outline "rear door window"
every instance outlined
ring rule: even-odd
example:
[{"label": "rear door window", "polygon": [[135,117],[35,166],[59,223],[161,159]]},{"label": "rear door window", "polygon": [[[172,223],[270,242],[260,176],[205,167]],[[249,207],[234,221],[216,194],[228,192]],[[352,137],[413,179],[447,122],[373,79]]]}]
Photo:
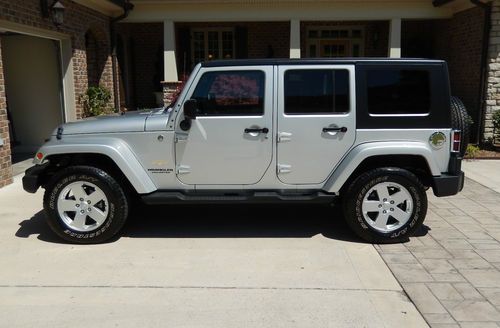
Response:
[{"label": "rear door window", "polygon": [[349,112],[350,105],[349,98],[349,71],[340,69],[336,70],[328,69],[306,69],[302,70],[289,70],[285,72],[284,79],[284,110],[285,114],[290,115],[327,114],[336,114]]}]

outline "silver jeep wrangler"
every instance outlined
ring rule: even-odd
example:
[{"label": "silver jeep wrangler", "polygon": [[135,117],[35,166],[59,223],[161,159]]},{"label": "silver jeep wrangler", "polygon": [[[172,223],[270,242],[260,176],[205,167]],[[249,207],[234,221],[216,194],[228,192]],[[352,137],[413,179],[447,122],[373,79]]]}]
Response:
[{"label": "silver jeep wrangler", "polygon": [[426,189],[431,188],[436,196],[451,196],[462,190],[464,181],[461,163],[468,137],[468,116],[462,102],[451,97],[447,66],[444,61],[428,60],[350,59],[335,60],[327,59],[275,60],[216,61],[199,64],[194,70],[181,93],[171,107],[147,112],[133,112],[118,116],[99,117],[66,124],[57,128],[48,142],[41,147],[34,160],[35,166],[27,170],[23,180],[24,190],[33,193],[41,186],[45,188],[44,207],[50,227],[65,240],[78,243],[98,243],[108,240],[120,231],[129,214],[131,200],[137,197],[147,204],[196,203],[332,203],[337,200],[349,225],[357,235],[372,243],[400,242],[408,239],[423,223],[427,209]]}]

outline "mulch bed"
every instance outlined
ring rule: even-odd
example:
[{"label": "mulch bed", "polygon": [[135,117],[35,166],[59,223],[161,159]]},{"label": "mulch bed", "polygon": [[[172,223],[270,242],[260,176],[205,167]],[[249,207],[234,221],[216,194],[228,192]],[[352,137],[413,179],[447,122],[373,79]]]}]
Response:
[{"label": "mulch bed", "polygon": [[497,150],[486,150],[482,149],[477,152],[474,158],[467,158],[466,156],[466,159],[500,159],[500,149],[497,148]]}]

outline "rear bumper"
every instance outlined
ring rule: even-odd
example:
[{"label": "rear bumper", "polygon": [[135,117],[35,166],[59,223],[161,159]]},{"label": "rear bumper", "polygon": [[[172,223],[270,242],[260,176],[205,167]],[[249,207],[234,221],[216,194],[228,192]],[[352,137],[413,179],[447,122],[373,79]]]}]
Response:
[{"label": "rear bumper", "polygon": [[41,165],[36,165],[30,168],[25,171],[25,175],[22,179],[23,185],[23,189],[28,192],[31,193],[36,193],[36,192],[41,185],[42,181],[42,175],[50,163],[46,163]]},{"label": "rear bumper", "polygon": [[433,191],[435,196],[439,197],[443,197],[455,195],[463,189],[464,183],[464,174],[461,170],[458,174],[454,175],[442,174],[444,175],[433,177]]},{"label": "rear bumper", "polygon": [[434,176],[432,184],[434,195],[438,197],[443,197],[455,195],[463,189],[464,183],[464,174],[461,169],[462,158],[457,154],[452,154],[449,161],[448,169],[448,173],[444,174],[440,176]]}]

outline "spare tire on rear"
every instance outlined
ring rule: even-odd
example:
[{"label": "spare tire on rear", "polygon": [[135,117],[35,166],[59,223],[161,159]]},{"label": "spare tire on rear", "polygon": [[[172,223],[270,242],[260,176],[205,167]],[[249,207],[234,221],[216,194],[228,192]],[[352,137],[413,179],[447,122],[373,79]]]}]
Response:
[{"label": "spare tire on rear", "polygon": [[461,141],[460,156],[464,156],[469,142],[470,132],[470,128],[471,120],[469,115],[464,104],[459,98],[455,97],[451,97],[451,123],[452,129],[461,131],[462,139]]}]

